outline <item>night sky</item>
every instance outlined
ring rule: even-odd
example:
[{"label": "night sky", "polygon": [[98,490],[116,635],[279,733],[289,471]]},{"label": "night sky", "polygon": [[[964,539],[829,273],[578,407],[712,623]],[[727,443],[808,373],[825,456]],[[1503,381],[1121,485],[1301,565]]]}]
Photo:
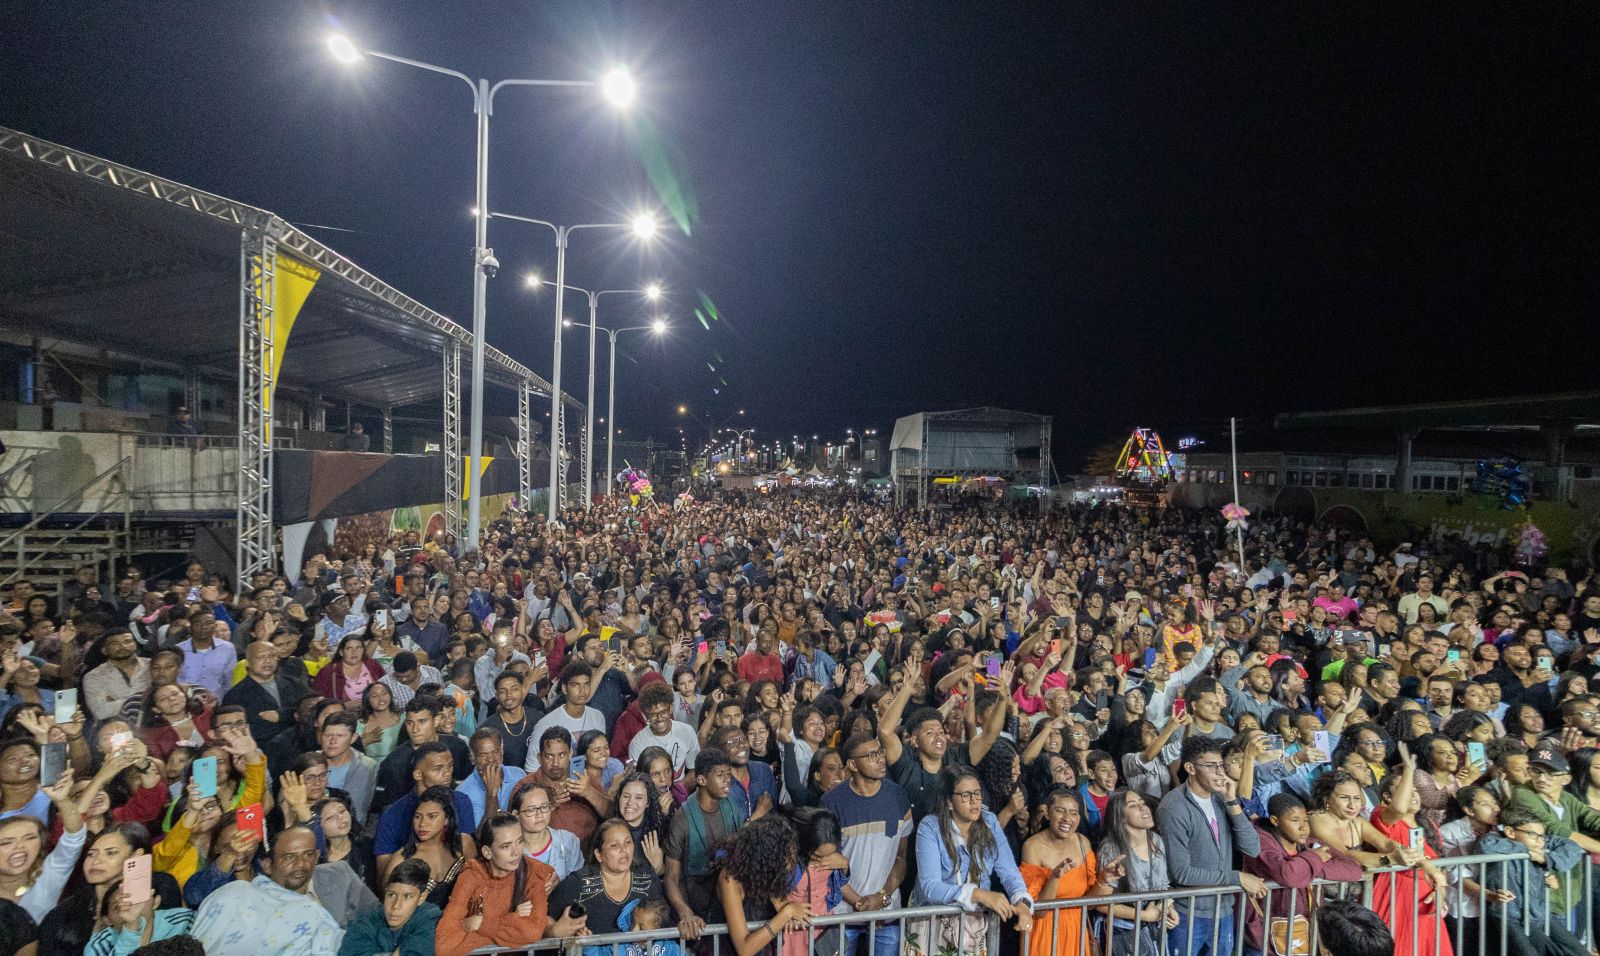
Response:
[{"label": "night sky", "polygon": [[[719,422],[741,406],[763,436],[889,427],[897,414],[991,404],[1054,415],[1058,464],[1069,471],[1085,451],[1134,423],[1177,429],[1197,418],[1593,387],[1597,345],[1596,9],[1591,3],[1436,7],[1410,4],[597,3],[99,3],[12,4],[1,40],[0,123],[273,210],[293,222],[340,227],[312,233],[425,303],[469,323],[473,127],[468,90],[460,82],[369,59],[352,72],[331,61],[321,39],[339,26],[366,46],[490,77],[591,78],[613,63],[631,64],[642,86],[640,110],[621,118],[590,92],[506,90],[497,102],[492,138],[492,207],[563,222],[616,221],[644,205],[664,209],[646,166],[663,163],[697,209],[691,230],[645,250],[620,234],[579,233],[569,260],[570,284],[622,289],[659,276],[672,288],[670,341],[658,346],[637,335],[620,363],[619,418],[626,432],[674,435],[679,401]],[[553,242],[526,227],[492,223],[490,240],[506,269],[490,287],[489,340],[548,376],[552,301],[525,293],[522,272],[553,274]],[[618,295],[602,306],[602,324],[636,324],[651,310]],[[582,390],[582,341],[568,338],[564,385]],[[707,332],[692,313],[703,291],[718,310]]]}]

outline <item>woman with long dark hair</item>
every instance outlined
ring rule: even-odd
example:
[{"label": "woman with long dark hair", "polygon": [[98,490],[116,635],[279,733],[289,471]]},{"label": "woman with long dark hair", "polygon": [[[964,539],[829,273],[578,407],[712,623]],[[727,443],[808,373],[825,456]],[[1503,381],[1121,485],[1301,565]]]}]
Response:
[{"label": "woman with long dark hair", "polygon": [[313,819],[320,824],[326,843],[322,862],[346,861],[368,887],[377,885],[373,841],[356,827],[353,804],[346,795],[335,790],[334,794],[317,801],[313,806]]},{"label": "woman with long dark hair", "polygon": [[362,695],[360,712],[361,722],[358,726],[365,754],[376,761],[382,761],[397,745],[403,721],[402,715],[395,710],[393,694],[388,687],[380,682],[368,686]]},{"label": "woman with long dark hair", "polygon": [[[121,823],[109,826],[88,843],[81,868],[82,885],[69,895],[63,897],[40,923],[39,956],[80,956],[97,930],[96,916],[109,890],[122,877],[123,863],[130,857],[149,854],[151,847],[149,831],[138,823]],[[175,880],[168,874],[157,872],[152,875],[152,888],[158,907],[164,909],[183,906],[183,898]]]},{"label": "woman with long dark hair", "polygon": [[617,813],[629,826],[634,836],[638,858],[644,861],[659,875],[663,874],[665,861],[662,844],[665,834],[665,819],[655,798],[655,789],[648,775],[637,770],[624,773],[617,790]]},{"label": "woman with long dark hair", "polygon": [[[833,814],[819,807],[785,808],[787,818],[795,833],[796,863],[792,881],[786,901],[806,905],[812,918],[831,914],[843,900],[843,888],[848,879],[849,862],[839,851],[842,840],[841,828]],[[835,951],[838,947],[829,945],[841,938],[835,930],[827,939],[823,930],[813,928],[809,945],[805,934],[798,932],[784,933],[782,956],[810,956]]]},{"label": "woman with long dark hair", "polygon": [[141,735],[151,756],[164,761],[178,745],[200,748],[211,736],[211,709],[196,702],[179,684],[173,683],[154,687],[145,694],[140,721]]},{"label": "woman with long dark hair", "polygon": [[366,643],[359,633],[350,633],[340,639],[332,659],[320,670],[311,685],[312,690],[322,696],[333,700],[350,710],[360,710],[366,690],[384,677],[384,669],[377,661],[367,658]]},{"label": "woman with long dark hair", "polygon": [[556,917],[546,933],[551,936],[561,935],[560,928],[567,927],[573,905],[582,906],[587,913],[583,918],[591,935],[619,932],[618,919],[624,909],[632,902],[661,896],[660,881],[648,867],[635,866],[634,845],[629,825],[617,818],[611,818],[599,824],[592,838],[591,862],[566,876],[549,897],[549,913]]},{"label": "woman with long dark hair", "polygon": [[[984,807],[985,791],[978,773],[969,767],[944,770],[936,809],[919,823],[915,848],[919,868],[913,905],[948,905],[961,902],[966,912],[962,916],[921,922],[907,932],[908,949],[929,955],[946,946],[966,945],[965,952],[982,956],[998,950],[999,923],[988,915],[1014,921],[1019,932],[1031,930],[1033,903],[996,815]],[[985,889],[994,878],[1000,881],[1005,893]]]},{"label": "woman with long dark hair", "polygon": [[[1100,873],[1090,840],[1077,830],[1084,814],[1078,794],[1064,787],[1056,787],[1046,798],[1046,826],[1024,842],[1019,870],[1035,900],[1076,899],[1085,896],[1103,879],[1114,878],[1114,872]],[[1080,908],[1062,910],[1042,915],[1035,921],[1027,951],[1032,956],[1079,952],[1087,910]]]},{"label": "woman with long dark hair", "polygon": [[[1098,852],[1101,870],[1091,894],[1160,892],[1170,887],[1164,844],[1156,829],[1155,800],[1130,789],[1114,793],[1107,805]],[[1178,913],[1172,903],[1156,901],[1136,907],[1122,903],[1111,907],[1113,956],[1125,956],[1135,949],[1133,929],[1137,920],[1139,940],[1137,947],[1141,952],[1160,953],[1164,947],[1167,931],[1178,924]],[[1100,930],[1096,929],[1094,938],[1099,938]]]},{"label": "woman with long dark hair", "polygon": [[387,880],[388,873],[403,860],[417,858],[429,864],[431,878],[426,897],[427,901],[443,908],[448,902],[456,879],[465,865],[477,852],[472,836],[459,832],[452,789],[436,785],[423,791],[413,814],[411,832],[405,844],[387,860],[382,879]]}]

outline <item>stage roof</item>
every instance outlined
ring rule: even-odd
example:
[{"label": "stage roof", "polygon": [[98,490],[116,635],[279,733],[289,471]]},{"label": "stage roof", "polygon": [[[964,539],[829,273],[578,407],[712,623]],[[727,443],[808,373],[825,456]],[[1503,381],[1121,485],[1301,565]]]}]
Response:
[{"label": "stage roof", "polygon": [[[282,387],[343,398],[378,409],[437,400],[443,389],[442,357],[448,341],[462,344],[464,379],[470,362],[471,330],[417,302],[271,213],[0,126],[0,326],[48,338],[80,342],[185,365],[226,380],[236,380],[240,334],[241,234],[246,227],[275,232],[279,250],[324,272],[294,325],[279,374]],[[485,382],[514,390],[525,382],[537,393],[549,396],[549,382],[490,345],[485,351]],[[564,400],[574,408],[582,405],[568,394]]]},{"label": "stage roof", "polygon": [[1276,417],[1275,426],[1278,430],[1375,428],[1413,432],[1441,428],[1536,426],[1550,424],[1582,425],[1600,423],[1600,390],[1504,398],[1489,398],[1400,406],[1379,406],[1327,411],[1281,414]]}]

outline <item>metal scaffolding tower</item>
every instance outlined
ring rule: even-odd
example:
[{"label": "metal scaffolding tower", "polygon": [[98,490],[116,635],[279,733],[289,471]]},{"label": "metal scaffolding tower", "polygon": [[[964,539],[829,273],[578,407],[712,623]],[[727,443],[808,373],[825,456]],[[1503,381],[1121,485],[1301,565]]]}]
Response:
[{"label": "metal scaffolding tower", "polygon": [[581,471],[577,483],[586,500],[582,502],[582,507],[586,508],[590,505],[587,499],[591,487],[592,471],[590,452],[589,429],[581,423],[578,428],[579,462]]},{"label": "metal scaffolding tower", "polygon": [[241,236],[241,264],[238,414],[239,432],[236,581],[246,585],[255,572],[275,569],[272,511],[272,436],[268,397],[275,379],[273,338],[274,332],[273,292],[277,246],[269,220],[265,228],[245,230]]},{"label": "metal scaffolding tower", "polygon": [[443,455],[445,472],[444,509],[446,533],[456,539],[458,547],[469,547],[460,538],[462,531],[460,504],[463,497],[463,463],[461,455],[461,402],[460,343],[452,340],[444,350],[443,417]]},{"label": "metal scaffolding tower", "polygon": [[524,510],[531,509],[532,483],[532,449],[530,416],[531,392],[525,382],[518,390],[517,432],[518,436],[517,450],[519,474],[518,491],[518,500]]}]

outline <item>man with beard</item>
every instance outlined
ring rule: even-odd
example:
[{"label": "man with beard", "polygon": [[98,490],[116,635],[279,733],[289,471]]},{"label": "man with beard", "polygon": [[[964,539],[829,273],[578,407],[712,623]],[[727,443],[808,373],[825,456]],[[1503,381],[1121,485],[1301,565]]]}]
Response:
[{"label": "man with beard", "polygon": [[732,726],[719,728],[712,736],[711,745],[727,754],[732,765],[733,775],[730,787],[730,798],[742,808],[748,820],[764,816],[778,800],[779,795],[777,782],[771,768],[763,761],[750,762],[748,740],[742,728]]},{"label": "man with beard", "polygon": [[95,720],[104,720],[118,715],[124,702],[128,697],[148,691],[151,685],[147,660],[136,656],[136,643],[131,632],[125,628],[107,635],[102,641],[102,651],[105,661],[87,673],[82,680],[82,704]]},{"label": "man with beard", "polygon": [[216,956],[267,956],[337,952],[344,931],[312,891],[312,877],[318,860],[317,835],[307,826],[291,826],[282,831],[272,843],[270,862],[263,873],[252,880],[231,882],[208,896],[196,914],[191,934],[202,942],[206,953]]}]

